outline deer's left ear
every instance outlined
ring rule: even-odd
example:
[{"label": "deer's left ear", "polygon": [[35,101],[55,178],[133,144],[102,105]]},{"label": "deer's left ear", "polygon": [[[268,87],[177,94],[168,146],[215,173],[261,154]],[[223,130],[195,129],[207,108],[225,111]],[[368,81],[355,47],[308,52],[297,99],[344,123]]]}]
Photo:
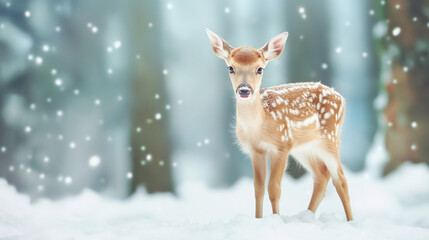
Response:
[{"label": "deer's left ear", "polygon": [[208,29],[206,29],[207,34],[210,40],[212,48],[215,54],[219,57],[225,59],[228,57],[233,48],[230,44],[225,41],[216,34]]},{"label": "deer's left ear", "polygon": [[283,32],[273,38],[260,49],[263,51],[264,56],[267,61],[272,60],[276,58],[281,54],[283,50],[288,36],[288,32]]}]

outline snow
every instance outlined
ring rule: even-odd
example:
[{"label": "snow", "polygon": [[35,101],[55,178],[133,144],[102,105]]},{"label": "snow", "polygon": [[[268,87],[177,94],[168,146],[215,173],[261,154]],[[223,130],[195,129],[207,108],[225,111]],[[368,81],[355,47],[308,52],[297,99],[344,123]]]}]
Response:
[{"label": "snow", "polygon": [[269,200],[266,194],[264,205],[264,218],[256,220],[253,216],[254,206],[252,179],[242,179],[229,189],[211,189],[200,183],[184,183],[178,187],[177,196],[168,193],[148,194],[141,190],[129,199],[123,200],[108,199],[87,189],[79,195],[58,201],[42,200],[32,203],[28,197],[19,193],[2,178],[0,183],[0,238],[49,239],[274,239],[429,239],[429,189],[426,185],[429,181],[429,167],[422,164],[404,164],[398,171],[384,179],[380,179],[366,172],[357,174],[345,172],[348,179],[355,222],[346,222],[339,198],[330,183],[326,196],[315,216],[305,209],[310,199],[312,187],[312,178],[308,175],[297,181],[285,176],[282,186],[282,196],[280,206],[281,215],[272,215]]}]

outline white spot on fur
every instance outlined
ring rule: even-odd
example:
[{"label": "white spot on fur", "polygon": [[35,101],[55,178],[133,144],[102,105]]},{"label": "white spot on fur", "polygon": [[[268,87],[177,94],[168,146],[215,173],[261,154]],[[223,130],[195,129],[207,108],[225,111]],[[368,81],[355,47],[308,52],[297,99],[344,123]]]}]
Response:
[{"label": "white spot on fur", "polygon": [[330,118],[332,114],[329,112],[327,113],[325,113],[324,118],[326,119]]},{"label": "white spot on fur", "polygon": [[300,121],[290,121],[290,126],[295,128],[299,128],[307,126],[311,124],[316,121],[318,121],[318,116],[319,115],[315,114],[310,117],[305,119],[306,120]]}]

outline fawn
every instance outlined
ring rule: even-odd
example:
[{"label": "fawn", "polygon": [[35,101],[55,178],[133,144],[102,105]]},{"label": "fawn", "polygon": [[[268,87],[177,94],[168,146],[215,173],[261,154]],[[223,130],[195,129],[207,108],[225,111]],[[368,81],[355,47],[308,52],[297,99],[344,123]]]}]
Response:
[{"label": "fawn", "polygon": [[319,83],[310,82],[286,84],[279,86],[260,89],[263,71],[268,61],[275,59],[282,53],[288,36],[287,32],[281,33],[273,38],[261,48],[245,47],[234,48],[220,37],[208,29],[206,29],[214,53],[226,62],[236,98],[236,134],[243,151],[251,156],[254,173],[254,183],[256,207],[256,218],[261,218],[263,214],[263,200],[265,189],[266,167],[266,156],[270,157],[270,176],[268,186],[268,192],[274,214],[279,214],[279,202],[281,191],[281,181],[285,171],[288,154],[292,155],[304,168],[312,174],[314,181],[313,193],[308,207],[314,214],[325,195],[326,187],[331,177],[334,185],[343,205],[348,222],[353,220],[347,184],[339,157],[340,131],[343,120],[345,108],[345,99],[334,90]]}]

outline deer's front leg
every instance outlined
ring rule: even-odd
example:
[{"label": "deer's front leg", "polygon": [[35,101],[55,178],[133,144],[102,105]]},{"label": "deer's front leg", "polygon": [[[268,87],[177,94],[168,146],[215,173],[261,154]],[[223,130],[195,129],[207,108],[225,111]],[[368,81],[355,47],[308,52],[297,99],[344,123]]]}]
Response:
[{"label": "deer's front leg", "polygon": [[255,214],[256,218],[261,218],[263,214],[263,201],[265,189],[266,167],[266,156],[262,154],[255,152],[251,154],[254,173],[254,188],[255,192],[256,210]]},{"label": "deer's front leg", "polygon": [[287,159],[287,153],[286,155],[278,153],[279,154],[276,154],[270,155],[270,166],[271,164],[270,173],[270,177],[268,186],[268,190],[270,199],[272,206],[273,214],[279,214],[279,201],[281,193],[281,182],[283,175],[285,171]]}]

